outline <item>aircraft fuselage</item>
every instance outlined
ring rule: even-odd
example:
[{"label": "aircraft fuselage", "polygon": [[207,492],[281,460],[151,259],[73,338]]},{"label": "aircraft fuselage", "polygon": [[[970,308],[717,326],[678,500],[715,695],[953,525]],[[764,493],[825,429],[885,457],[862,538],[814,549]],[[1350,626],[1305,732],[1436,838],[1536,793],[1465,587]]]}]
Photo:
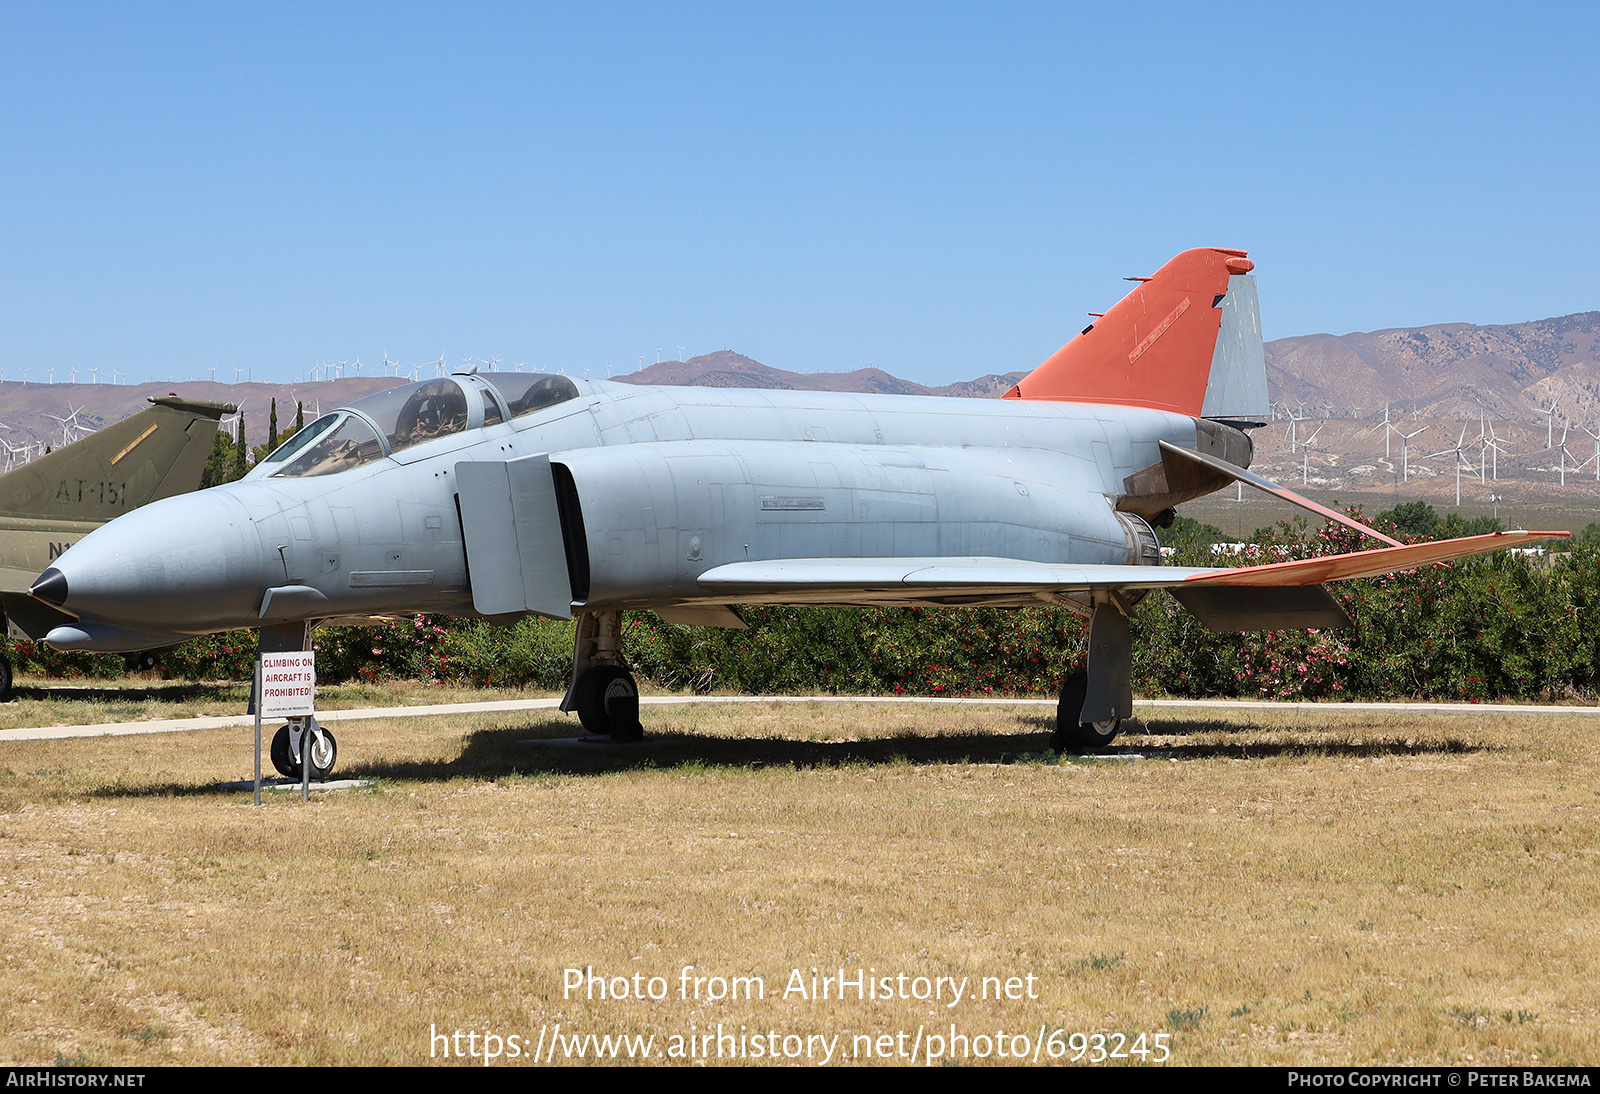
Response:
[{"label": "aircraft fuselage", "polygon": [[66,582],[65,607],[86,625],[78,648],[130,648],[154,635],[191,635],[302,618],[325,619],[419,613],[487,614],[475,599],[458,497],[461,464],[498,464],[545,455],[581,511],[581,529],[562,528],[581,556],[563,560],[573,588],[558,590],[545,614],[715,602],[695,582],[700,573],[729,562],[806,557],[992,556],[1045,562],[1126,563],[1136,551],[1127,517],[1115,511],[1134,477],[1162,461],[1158,441],[1195,448],[1197,419],[1155,409],[1078,403],[570,383],[576,396],[517,417],[488,377],[455,377],[471,409],[466,428],[333,473],[284,477],[293,460],[263,464],[240,482],[148,505],[89,535],[54,563]]}]

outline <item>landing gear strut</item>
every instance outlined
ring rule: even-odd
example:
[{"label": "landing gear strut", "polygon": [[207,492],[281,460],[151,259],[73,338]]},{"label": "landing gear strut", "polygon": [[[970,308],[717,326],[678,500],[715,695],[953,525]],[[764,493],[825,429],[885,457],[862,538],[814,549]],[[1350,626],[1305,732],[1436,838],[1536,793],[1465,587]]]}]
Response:
[{"label": "landing gear strut", "polygon": [[271,743],[271,760],[277,771],[286,778],[298,780],[302,777],[301,754],[305,733],[297,722],[309,721],[312,729],[312,738],[309,750],[311,761],[311,781],[325,781],[335,764],[337,755],[337,743],[333,734],[316,723],[314,719],[296,720],[279,728]]},{"label": "landing gear strut", "polygon": [[1119,602],[1113,593],[1097,599],[1090,627],[1087,668],[1069,676],[1063,683],[1059,698],[1057,724],[1050,743],[1056,751],[1107,746],[1117,735],[1123,722],[1131,713],[1131,639],[1126,604]]},{"label": "landing gear strut", "polygon": [[620,642],[621,611],[582,614],[579,618],[575,639],[573,673],[567,694],[560,707],[564,711],[577,713],[586,731],[594,736],[609,736],[613,741],[630,742],[642,739],[643,733],[639,718],[638,686],[621,653]]}]

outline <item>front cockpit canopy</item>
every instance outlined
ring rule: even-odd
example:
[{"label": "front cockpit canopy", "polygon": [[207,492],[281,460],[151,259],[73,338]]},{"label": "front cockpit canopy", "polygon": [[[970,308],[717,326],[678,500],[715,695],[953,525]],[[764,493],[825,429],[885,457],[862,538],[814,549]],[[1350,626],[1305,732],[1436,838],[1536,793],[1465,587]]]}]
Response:
[{"label": "front cockpit canopy", "polygon": [[[578,397],[578,386],[567,376],[513,373],[436,379],[404,385],[371,395],[311,423],[266,457],[263,463],[283,465],[269,474],[279,477],[312,477],[337,473],[426,442],[474,428],[518,418]],[[481,412],[474,417],[466,388],[470,385]]]}]

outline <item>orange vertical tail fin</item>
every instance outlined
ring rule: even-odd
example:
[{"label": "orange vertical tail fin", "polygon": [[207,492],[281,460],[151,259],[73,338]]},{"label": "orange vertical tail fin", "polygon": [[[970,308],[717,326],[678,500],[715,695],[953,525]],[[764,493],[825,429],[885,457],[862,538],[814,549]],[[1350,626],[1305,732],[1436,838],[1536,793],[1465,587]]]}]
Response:
[{"label": "orange vertical tail fin", "polygon": [[1244,251],[1200,247],[1177,255],[1006,393],[1006,397],[1143,406],[1207,418],[1260,420],[1269,412],[1259,313],[1251,262]]}]

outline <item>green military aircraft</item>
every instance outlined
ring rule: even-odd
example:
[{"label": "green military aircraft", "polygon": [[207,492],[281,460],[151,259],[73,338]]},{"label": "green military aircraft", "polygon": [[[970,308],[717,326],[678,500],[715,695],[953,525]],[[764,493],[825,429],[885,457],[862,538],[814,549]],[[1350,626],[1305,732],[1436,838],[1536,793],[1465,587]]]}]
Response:
[{"label": "green military aircraft", "polygon": [[[198,489],[221,417],[235,411],[234,405],[169,396],[150,396],[153,406],[0,476],[0,604],[11,635],[39,640],[54,627],[73,619],[26,593],[40,572],[84,535],[116,517],[147,503]],[[10,695],[13,668],[0,653],[0,700]]]}]

